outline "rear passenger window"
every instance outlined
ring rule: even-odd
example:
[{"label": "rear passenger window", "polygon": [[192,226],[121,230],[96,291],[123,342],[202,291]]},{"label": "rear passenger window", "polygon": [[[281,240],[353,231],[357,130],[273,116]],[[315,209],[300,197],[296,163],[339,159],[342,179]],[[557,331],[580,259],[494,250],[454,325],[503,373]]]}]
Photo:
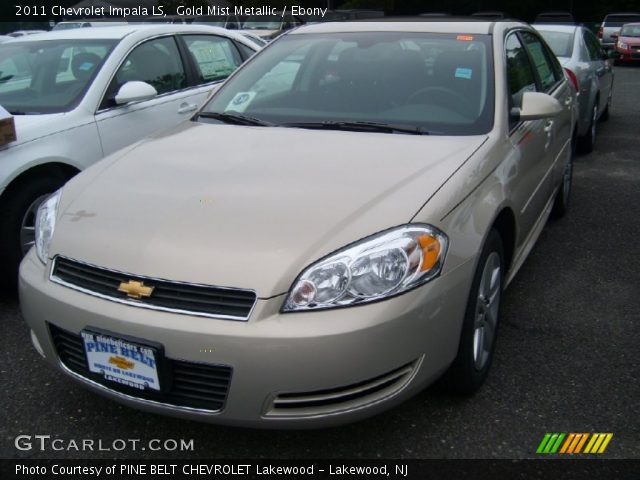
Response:
[{"label": "rear passenger window", "polygon": [[207,83],[224,79],[228,77],[242,62],[240,54],[233,42],[229,39],[212,35],[189,35],[183,37],[197,67],[199,76],[198,83]]},{"label": "rear passenger window", "polygon": [[506,41],[507,80],[510,98],[510,103],[509,108],[518,108],[521,106],[523,93],[527,92],[536,91],[536,86],[535,77],[526,51],[516,34],[511,34]]},{"label": "rear passenger window", "polygon": [[557,71],[551,56],[552,55],[543,44],[539,38],[529,32],[522,32],[522,37],[524,41],[540,80],[543,92],[548,92],[562,78]]}]

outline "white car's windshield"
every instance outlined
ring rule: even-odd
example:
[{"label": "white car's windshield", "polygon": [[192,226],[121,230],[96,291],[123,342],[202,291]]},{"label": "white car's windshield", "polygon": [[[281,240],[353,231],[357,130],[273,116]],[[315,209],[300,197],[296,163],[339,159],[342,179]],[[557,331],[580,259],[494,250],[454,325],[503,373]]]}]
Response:
[{"label": "white car's windshield", "polygon": [[278,19],[274,20],[274,16],[250,16],[244,21],[242,25],[242,29],[255,30],[279,30],[282,22]]},{"label": "white car's windshield", "polygon": [[57,113],[68,111],[76,106],[117,41],[113,40],[49,40],[45,41],[12,43],[5,45],[0,50],[0,104],[14,115],[27,114]]},{"label": "white car's windshield", "polygon": [[240,116],[273,125],[310,127],[321,125],[363,122],[396,126],[408,130],[449,135],[473,135],[487,132],[492,128],[494,104],[493,63],[490,35],[481,35],[378,32],[287,35],[259,54],[225,84],[204,109],[201,116],[210,118],[230,113],[236,120]]}]

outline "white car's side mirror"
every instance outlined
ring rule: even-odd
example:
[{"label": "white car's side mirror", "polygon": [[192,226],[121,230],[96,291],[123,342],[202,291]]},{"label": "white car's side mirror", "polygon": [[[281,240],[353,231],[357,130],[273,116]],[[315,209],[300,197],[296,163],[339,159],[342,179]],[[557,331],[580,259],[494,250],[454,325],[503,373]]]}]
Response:
[{"label": "white car's side mirror", "polygon": [[539,92],[525,92],[522,96],[522,105],[520,109],[514,109],[513,115],[518,117],[518,121],[525,121],[542,119],[557,116],[563,109],[559,101],[547,94]]},{"label": "white car's side mirror", "polygon": [[121,105],[126,104],[131,102],[147,100],[157,96],[157,91],[153,86],[145,82],[139,81],[129,81],[121,86],[115,97],[116,104]]}]

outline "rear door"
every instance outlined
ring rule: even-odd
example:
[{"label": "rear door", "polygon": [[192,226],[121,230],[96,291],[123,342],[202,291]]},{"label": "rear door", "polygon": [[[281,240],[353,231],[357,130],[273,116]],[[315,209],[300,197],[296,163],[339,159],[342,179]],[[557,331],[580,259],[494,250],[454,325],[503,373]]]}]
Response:
[{"label": "rear door", "polygon": [[597,92],[599,92],[599,114],[603,111],[607,104],[611,90],[613,73],[610,61],[594,35],[589,31],[585,29],[583,31],[584,40],[589,56],[590,72],[594,77],[594,82],[597,86]]},{"label": "rear door", "polygon": [[545,185],[550,195],[561,177],[568,149],[572,149],[573,113],[574,92],[565,76],[561,66],[555,56],[538,35],[530,31],[522,31],[521,37],[528,53],[537,78],[537,87],[538,91],[551,95],[563,106],[562,113],[551,118],[540,120],[544,124],[545,146],[545,155],[543,159],[546,171],[545,176]]}]

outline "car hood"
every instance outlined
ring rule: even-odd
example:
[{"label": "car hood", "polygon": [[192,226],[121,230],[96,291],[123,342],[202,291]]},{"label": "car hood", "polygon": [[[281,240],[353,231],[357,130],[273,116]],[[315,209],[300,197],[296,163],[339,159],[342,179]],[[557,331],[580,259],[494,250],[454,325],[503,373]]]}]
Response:
[{"label": "car hood", "polygon": [[92,264],[137,275],[222,286],[254,289],[263,298],[284,293],[302,268],[337,249],[366,236],[408,221],[485,140],[486,136],[460,137],[418,136],[189,123],[96,165],[67,184],[60,205],[56,229],[50,252]]},{"label": "car hood", "polygon": [[16,141],[9,144],[12,147],[38,139],[56,133],[64,128],[59,120],[66,115],[63,113],[57,114],[27,115],[17,115],[13,116],[16,133]]},{"label": "car hood", "polygon": [[626,37],[622,36],[618,38],[618,40],[629,45],[636,46],[640,45],[640,38],[636,37]]}]

